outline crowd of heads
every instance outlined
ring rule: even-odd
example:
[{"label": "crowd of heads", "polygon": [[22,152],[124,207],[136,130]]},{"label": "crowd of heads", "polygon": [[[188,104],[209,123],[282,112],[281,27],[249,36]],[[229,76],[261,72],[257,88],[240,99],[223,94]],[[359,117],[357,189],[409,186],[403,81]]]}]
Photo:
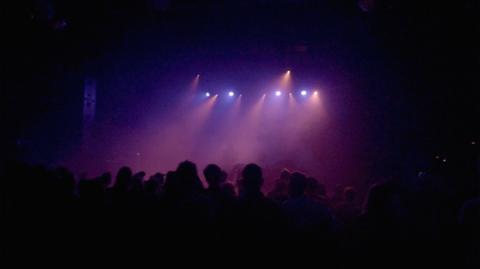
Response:
[{"label": "crowd of heads", "polygon": [[[337,267],[347,267],[358,263],[384,265],[381,261],[401,257],[438,260],[437,254],[448,252],[445,260],[468,266],[477,265],[479,214],[480,206],[478,192],[474,189],[464,193],[452,191],[447,179],[438,177],[419,177],[414,187],[391,180],[374,183],[365,197],[360,197],[356,187],[336,185],[331,194],[327,192],[327,186],[317,179],[299,171],[281,170],[270,191],[264,194],[263,187],[265,179],[260,166],[253,163],[245,165],[235,180],[229,179],[228,172],[215,164],[209,164],[203,170],[206,187],[201,179],[195,163],[183,160],[175,170],[165,173],[156,173],[148,177],[144,171],[134,173],[129,167],[121,167],[114,177],[108,172],[93,178],[77,178],[67,168],[48,169],[44,167],[16,163],[7,168],[2,184],[2,210],[8,218],[7,224],[14,231],[21,231],[21,236],[36,236],[47,230],[54,234],[59,225],[67,225],[88,233],[85,238],[78,230],[70,231],[78,236],[76,240],[100,236],[113,239],[119,237],[136,241],[139,237],[154,242],[205,241],[229,244],[246,243],[253,247],[259,245],[299,247],[315,244],[315,252],[324,254],[323,261]],[[425,247],[437,253],[431,256],[426,254],[418,255]],[[342,254],[350,260],[341,260]],[[69,232],[69,240],[75,240]]]}]

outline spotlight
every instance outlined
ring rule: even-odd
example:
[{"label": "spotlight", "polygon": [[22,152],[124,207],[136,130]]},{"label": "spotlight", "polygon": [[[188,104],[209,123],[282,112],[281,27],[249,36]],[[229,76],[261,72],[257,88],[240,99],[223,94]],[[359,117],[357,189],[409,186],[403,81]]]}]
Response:
[{"label": "spotlight", "polygon": [[233,91],[229,91],[228,94],[228,96],[233,97],[235,95]]},{"label": "spotlight", "polygon": [[307,91],[306,90],[302,90],[301,93],[302,96],[306,96],[307,95]]},{"label": "spotlight", "polygon": [[276,91],[275,92],[276,97],[277,96],[281,96],[282,92],[278,90]]},{"label": "spotlight", "polygon": [[318,95],[318,91],[314,91],[313,93],[314,95]]},{"label": "spotlight", "polygon": [[205,95],[206,97],[210,97],[210,93],[208,92],[206,92]]}]

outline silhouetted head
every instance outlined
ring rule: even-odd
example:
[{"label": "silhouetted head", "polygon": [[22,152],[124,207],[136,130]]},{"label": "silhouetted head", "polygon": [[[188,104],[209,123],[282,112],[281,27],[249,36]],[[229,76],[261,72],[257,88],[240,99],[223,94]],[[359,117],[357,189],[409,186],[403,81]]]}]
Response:
[{"label": "silhouetted head", "polygon": [[133,175],[130,186],[130,191],[135,192],[141,192],[143,191],[144,177],[146,173],[142,171]]},{"label": "silhouetted head", "polygon": [[284,170],[283,168],[280,174],[280,180],[284,181],[285,182],[289,180],[291,175],[291,173],[288,169],[284,168]]},{"label": "silhouetted head", "polygon": [[226,182],[228,177],[228,173],[227,173],[223,170],[221,171],[222,173],[221,177],[222,175],[222,182]]},{"label": "silhouetted head", "polygon": [[63,194],[69,196],[73,195],[75,187],[75,178],[72,172],[67,169],[67,168],[63,167],[60,167],[55,170],[57,178],[56,184],[55,184],[58,189],[57,190]]},{"label": "silhouetted head", "polygon": [[318,194],[325,197],[327,196],[327,189],[325,185],[326,184],[320,183],[318,183]]},{"label": "silhouetted head", "polygon": [[165,180],[164,189],[166,193],[174,193],[176,190],[176,186],[177,182],[176,177],[176,172],[174,171],[168,171],[165,177]]},{"label": "silhouetted head", "polygon": [[377,219],[391,219],[397,215],[400,211],[400,203],[399,199],[398,194],[396,190],[392,184],[385,183],[372,186],[369,191],[366,203],[365,211],[368,215]]},{"label": "silhouetted head", "polygon": [[307,177],[307,188],[306,192],[310,195],[315,196],[326,196],[326,189],[325,185],[321,183],[316,179],[313,177]]},{"label": "silhouetted head", "polygon": [[153,181],[151,177],[150,179],[145,182],[145,186],[144,188],[146,193],[150,194],[155,194],[159,187],[158,183],[154,180]]},{"label": "silhouetted head", "polygon": [[344,190],[344,186],[340,184],[337,184],[335,187],[335,191],[334,195],[338,197],[343,197]]},{"label": "silhouetted head", "polygon": [[82,179],[84,180],[80,180],[79,184],[79,188],[78,188],[80,196],[82,200],[83,201],[89,203],[97,203],[101,201],[102,199],[103,191],[104,191],[102,186],[101,183],[95,180],[90,180]]},{"label": "silhouetted head", "polygon": [[203,171],[205,178],[209,185],[209,188],[219,188],[226,178],[225,179],[225,174],[221,169],[220,167],[214,164],[209,164]]},{"label": "silhouetted head", "polygon": [[135,173],[133,176],[133,178],[143,181],[146,174],[144,171],[142,171]]},{"label": "silhouetted head", "polygon": [[109,185],[110,185],[112,180],[112,176],[110,172],[104,172],[98,179],[98,180],[105,190]]},{"label": "silhouetted head", "polygon": [[161,173],[156,173],[150,177],[149,180],[146,181],[145,186],[145,191],[150,194],[156,194],[164,184],[164,175]]},{"label": "silhouetted head", "polygon": [[233,184],[229,183],[225,183],[222,187],[223,192],[229,197],[235,198],[234,197],[236,196],[235,187]]},{"label": "silhouetted head", "polygon": [[163,186],[165,179],[165,175],[159,172],[155,173],[154,175],[150,176],[149,180],[147,181],[154,181],[157,185],[158,183],[159,187]]},{"label": "silhouetted head", "polygon": [[280,177],[275,181],[273,191],[269,194],[272,196],[277,199],[280,197],[288,195],[287,194],[288,182],[290,178],[291,174],[291,173],[288,169],[284,168],[280,173]]},{"label": "silhouetted head", "polygon": [[119,169],[119,170],[116,177],[115,187],[118,188],[127,190],[126,189],[128,188],[132,178],[132,172],[130,168],[128,167],[123,167]]},{"label": "silhouetted head", "polygon": [[192,162],[187,160],[182,162],[178,165],[178,166],[176,170],[176,175],[178,182],[181,186],[183,190],[199,190],[203,188],[202,184],[198,175],[197,168],[195,164]]},{"label": "silhouetted head", "polygon": [[353,203],[355,199],[356,194],[356,190],[351,186],[349,186],[345,188],[344,193],[344,197],[345,201],[349,203]]},{"label": "silhouetted head", "polygon": [[292,197],[298,197],[303,196],[307,187],[307,179],[305,175],[299,172],[295,172],[290,175],[289,189],[289,195]]},{"label": "silhouetted head", "polygon": [[246,165],[243,170],[242,173],[242,178],[240,182],[241,188],[243,192],[250,193],[260,192],[263,184],[263,178],[262,171],[261,167],[256,164],[252,163]]}]

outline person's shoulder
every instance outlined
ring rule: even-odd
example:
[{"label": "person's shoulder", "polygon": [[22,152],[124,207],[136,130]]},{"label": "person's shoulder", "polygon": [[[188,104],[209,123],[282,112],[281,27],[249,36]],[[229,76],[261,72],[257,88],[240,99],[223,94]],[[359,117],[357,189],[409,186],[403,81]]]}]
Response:
[{"label": "person's shoulder", "polygon": [[313,206],[316,207],[324,207],[324,205],[320,202],[315,199],[305,196],[300,198],[299,197],[299,201],[307,205]]},{"label": "person's shoulder", "polygon": [[266,197],[263,197],[262,202],[263,206],[271,210],[280,210],[281,208],[281,206],[279,204],[272,200]]},{"label": "person's shoulder", "polygon": [[463,207],[463,208],[467,208],[476,207],[474,208],[480,207],[480,197],[477,197],[473,198],[464,202]]}]

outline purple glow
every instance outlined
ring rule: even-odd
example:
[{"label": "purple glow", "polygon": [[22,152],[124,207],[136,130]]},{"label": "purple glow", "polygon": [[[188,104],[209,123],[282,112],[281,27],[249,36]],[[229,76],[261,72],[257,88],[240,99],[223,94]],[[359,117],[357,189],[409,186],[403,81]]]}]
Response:
[{"label": "purple glow", "polygon": [[[337,136],[323,131],[328,128],[335,134],[339,127],[329,123],[336,117],[335,110],[329,109],[320,102],[320,93],[316,97],[313,89],[307,91],[307,98],[299,103],[297,99],[301,94],[301,87],[296,98],[294,91],[281,88],[276,77],[269,79],[265,78],[236,86],[247,89],[241,94],[231,86],[225,86],[222,81],[229,80],[206,77],[202,75],[203,80],[207,81],[200,92],[186,91],[183,85],[170,84],[182,94],[177,95],[161,92],[152,100],[164,100],[164,106],[154,106],[149,112],[135,118],[140,121],[128,129],[122,126],[111,127],[96,131],[97,138],[108,137],[107,143],[92,147],[97,159],[106,161],[89,163],[89,159],[83,158],[84,162],[74,162],[79,167],[88,167],[89,174],[107,170],[117,170],[121,165],[128,164],[134,169],[140,169],[147,172],[166,171],[177,165],[182,160],[188,159],[196,162],[199,168],[213,162],[229,170],[240,164],[254,162],[270,169],[279,165],[308,172],[329,181],[340,174],[346,179],[358,171],[349,163],[345,163],[341,169],[326,170],[318,164],[318,159],[323,158],[324,154],[335,155],[337,159],[348,155],[347,146],[338,147]],[[222,88],[227,90],[220,92],[213,90]],[[132,113],[138,113],[136,109],[131,108]],[[274,89],[269,92],[262,89]],[[136,152],[142,153],[137,157]]]}]

